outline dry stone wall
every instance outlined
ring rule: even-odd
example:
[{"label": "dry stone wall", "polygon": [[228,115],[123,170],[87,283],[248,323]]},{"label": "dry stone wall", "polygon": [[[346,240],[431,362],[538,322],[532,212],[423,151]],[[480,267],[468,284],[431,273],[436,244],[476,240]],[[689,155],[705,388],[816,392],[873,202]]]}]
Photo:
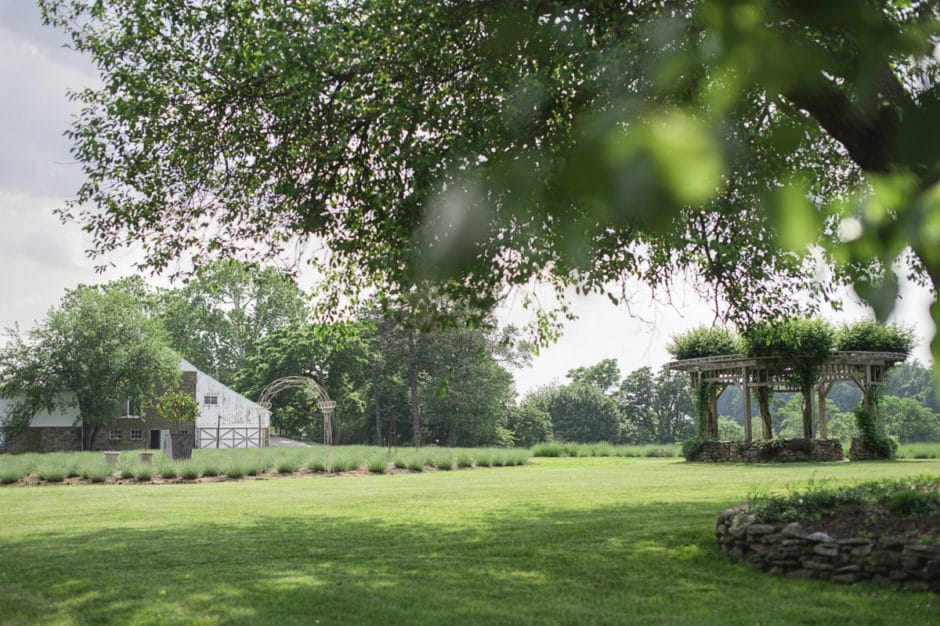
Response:
[{"label": "dry stone wall", "polygon": [[738,441],[704,441],[697,454],[687,460],[711,462],[740,462],[749,463],[774,462],[843,461],[843,451],[841,441],[837,439],[778,439],[763,441],[742,442]]},{"label": "dry stone wall", "polygon": [[863,537],[835,538],[825,533],[802,527],[799,523],[779,524],[756,523],[745,505],[719,513],[716,526],[716,539],[720,549],[734,558],[748,561],[771,573],[798,578],[819,579],[846,584],[869,581],[884,584],[900,584],[911,590],[940,592],[940,545],[912,543],[889,537],[873,538]]}]

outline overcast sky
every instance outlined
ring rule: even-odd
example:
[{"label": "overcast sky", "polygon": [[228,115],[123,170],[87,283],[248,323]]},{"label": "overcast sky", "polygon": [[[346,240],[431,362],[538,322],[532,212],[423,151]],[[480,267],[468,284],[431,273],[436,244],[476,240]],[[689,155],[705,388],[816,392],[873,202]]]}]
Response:
[{"label": "overcast sky", "polygon": [[[58,302],[65,290],[79,284],[112,280],[132,272],[128,257],[111,259],[117,269],[98,276],[83,251],[89,246],[78,224],[62,224],[53,213],[81,184],[81,168],[70,158],[68,142],[63,135],[76,108],[66,97],[67,89],[97,84],[96,73],[88,61],[62,46],[66,39],[60,33],[41,25],[38,8],[29,0],[0,0],[0,211],[0,327],[30,327]],[[691,295],[679,292],[672,307],[653,304],[639,285],[630,309],[639,319],[600,296],[575,298],[573,309],[581,319],[569,325],[563,338],[536,358],[531,368],[515,372],[519,391],[563,379],[569,369],[598,362],[606,358],[617,358],[624,373],[645,365],[657,368],[669,359],[664,347],[671,335],[711,321],[708,306]],[[896,318],[913,325],[923,342],[916,356],[925,362],[929,356],[924,344],[934,330],[925,311],[930,297],[923,290],[909,290]],[[519,313],[514,308],[500,314],[503,320],[518,321]],[[853,308],[838,320],[856,318],[864,314],[860,308]]]}]

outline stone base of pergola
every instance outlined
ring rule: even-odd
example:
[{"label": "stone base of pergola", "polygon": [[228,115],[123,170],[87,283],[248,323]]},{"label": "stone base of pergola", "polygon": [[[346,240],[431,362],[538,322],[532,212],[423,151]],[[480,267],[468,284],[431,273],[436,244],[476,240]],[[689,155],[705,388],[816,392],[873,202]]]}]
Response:
[{"label": "stone base of pergola", "polygon": [[842,444],[839,439],[816,439],[794,438],[751,441],[722,441],[712,440],[703,442],[699,449],[689,461],[757,463],[782,462],[831,462],[844,460]]}]

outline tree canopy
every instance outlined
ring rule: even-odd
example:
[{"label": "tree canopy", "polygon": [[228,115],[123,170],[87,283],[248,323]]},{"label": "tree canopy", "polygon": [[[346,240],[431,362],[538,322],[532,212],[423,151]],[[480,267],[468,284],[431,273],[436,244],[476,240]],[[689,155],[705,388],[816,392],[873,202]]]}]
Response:
[{"label": "tree canopy", "polygon": [[147,312],[147,293],[142,281],[136,278],[117,281],[101,286],[80,286],[67,292],[58,308],[51,310],[45,319],[24,335],[14,330],[7,345],[0,351],[0,396],[13,399],[8,415],[2,416],[4,427],[15,433],[27,428],[33,416],[39,411],[65,408],[71,397],[63,393],[65,389],[73,392],[84,427],[85,446],[91,446],[99,427],[119,416],[122,407],[129,399],[134,406],[143,408],[153,401],[156,392],[175,388],[180,378],[179,357],[169,349],[163,329],[159,322]]},{"label": "tree canopy", "polygon": [[[910,247],[914,274],[940,280],[938,145],[922,138],[940,136],[937,37],[940,8],[930,0],[860,0],[839,4],[757,0],[456,2],[368,0],[301,2],[39,0],[47,21],[71,34],[73,48],[90,55],[101,71],[101,85],[72,94],[84,106],[69,135],[88,179],[62,217],[84,222],[97,256],[134,243],[144,248],[144,266],[163,270],[175,259],[284,255],[314,264],[324,278],[323,312],[368,292],[389,308],[402,299],[419,299],[420,287],[431,280],[436,293],[486,311],[510,289],[540,281],[599,292],[628,277],[638,277],[662,291],[678,273],[690,275],[715,299],[717,313],[740,319],[793,309],[832,295],[831,282],[814,280],[806,245],[819,242],[837,264],[833,280],[852,279],[883,315],[894,300],[890,264]],[[551,317],[541,318],[543,335],[551,335]],[[794,289],[811,297],[793,300]]]}]

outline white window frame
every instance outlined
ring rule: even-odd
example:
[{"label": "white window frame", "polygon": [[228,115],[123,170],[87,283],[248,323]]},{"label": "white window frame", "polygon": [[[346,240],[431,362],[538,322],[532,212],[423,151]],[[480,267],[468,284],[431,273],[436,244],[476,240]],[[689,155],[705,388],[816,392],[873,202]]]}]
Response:
[{"label": "white window frame", "polygon": [[132,400],[129,396],[122,404],[121,419],[140,419],[140,416],[132,413],[133,406],[132,404]]},{"label": "white window frame", "polygon": [[219,397],[216,393],[211,395],[207,394],[204,397],[204,405],[218,406],[219,402],[218,403]]},{"label": "white window frame", "polygon": [[130,435],[129,439],[132,441],[143,441],[143,429],[135,429],[130,431]]},{"label": "white window frame", "polygon": [[110,429],[108,432],[108,441],[118,441],[122,440],[122,430],[118,429]]}]

